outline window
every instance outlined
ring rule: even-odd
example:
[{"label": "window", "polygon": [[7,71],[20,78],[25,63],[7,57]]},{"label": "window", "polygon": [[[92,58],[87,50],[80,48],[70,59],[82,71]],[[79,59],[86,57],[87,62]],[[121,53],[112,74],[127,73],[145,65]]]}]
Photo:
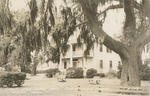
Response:
[{"label": "window", "polygon": [[112,49],[111,51],[108,47],[107,50],[107,52],[110,53],[112,53]]},{"label": "window", "polygon": [[68,68],[67,67],[67,62],[65,60],[64,65],[64,69]]},{"label": "window", "polygon": [[121,64],[121,61],[118,61],[118,66],[122,65]]},{"label": "window", "polygon": [[147,50],[147,54],[149,52],[149,48],[147,44],[147,49],[146,47]]},{"label": "window", "polygon": [[79,59],[73,59],[73,68],[77,68],[78,60]]},{"label": "window", "polygon": [[110,53],[112,53],[112,50],[108,49],[110,50]]},{"label": "window", "polygon": [[110,59],[110,69],[112,69],[112,61]]},{"label": "window", "polygon": [[100,69],[103,69],[103,60],[100,60]]},{"label": "window", "polygon": [[73,68],[77,68],[77,61],[74,61],[73,64]]},{"label": "window", "polygon": [[107,52],[109,53],[109,48],[107,48]]},{"label": "window", "polygon": [[143,52],[145,53],[145,48],[144,46]]},{"label": "window", "polygon": [[76,51],[76,45],[74,43],[73,47],[73,51]]},{"label": "window", "polygon": [[100,52],[103,52],[103,46],[104,45],[100,44]]}]

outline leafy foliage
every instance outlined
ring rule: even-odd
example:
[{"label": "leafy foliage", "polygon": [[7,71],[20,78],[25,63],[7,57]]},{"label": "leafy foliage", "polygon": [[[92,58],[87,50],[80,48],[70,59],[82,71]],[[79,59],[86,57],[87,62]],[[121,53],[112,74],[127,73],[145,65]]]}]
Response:
[{"label": "leafy foliage", "polygon": [[142,65],[140,71],[141,80],[150,80],[150,67],[147,65]]},{"label": "leafy foliage", "polygon": [[21,72],[2,72],[0,75],[0,86],[3,87],[3,85],[7,85],[7,87],[12,87],[14,83],[15,84],[18,86],[18,87],[22,85],[23,84],[26,77],[26,74]]},{"label": "leafy foliage", "polygon": [[56,73],[60,72],[59,69],[55,68],[57,69],[50,69],[46,70],[46,75],[48,78],[52,78]]},{"label": "leafy foliage", "polygon": [[12,26],[13,18],[11,12],[10,14],[9,4],[9,0],[1,0],[0,7],[0,34],[3,35],[3,34],[8,32],[8,29],[10,29],[14,26]]},{"label": "leafy foliage", "polygon": [[81,68],[69,68],[68,70],[67,68],[66,78],[83,78],[83,69]]},{"label": "leafy foliage", "polygon": [[55,32],[52,34],[53,39],[56,44],[57,45],[53,48],[52,49],[53,53],[52,51],[52,59],[54,62],[58,62],[59,64],[59,58],[61,53],[63,53],[63,55],[64,55],[68,48],[68,47],[67,43],[70,36],[72,35],[76,28],[76,20],[73,14],[72,13],[70,8],[68,6],[67,8],[63,8],[61,12],[62,14],[63,22],[61,26],[61,27],[56,28]]},{"label": "leafy foliage", "polygon": [[36,20],[38,9],[37,5],[37,1],[35,0],[31,0],[29,4],[29,7],[31,11],[30,13],[30,17],[31,21],[29,21],[33,24]]},{"label": "leafy foliage", "polygon": [[[140,68],[140,74],[141,80],[150,80],[150,67],[147,65],[141,65]],[[117,77],[120,79],[121,78],[122,66],[120,66],[122,65],[118,66],[119,71],[117,73]]]},{"label": "leafy foliage", "polygon": [[107,74],[108,78],[110,78],[111,79],[116,77],[116,71],[114,70],[110,70]]},{"label": "leafy foliage", "polygon": [[[15,16],[19,16],[15,14],[12,15],[9,10],[9,0],[2,0],[2,4],[1,2],[3,8],[0,9],[0,13],[1,12],[3,16],[0,16],[0,27],[1,31],[0,32],[4,33],[4,31],[10,30],[8,31],[13,33],[9,34],[11,33],[2,35],[6,38],[8,34],[9,36],[9,40],[4,46],[0,46],[4,52],[3,51],[1,55],[3,59],[4,57],[2,64],[3,65],[9,62],[12,62],[16,64],[20,64],[20,66],[25,67],[29,66],[29,65],[31,61],[31,56],[30,52],[34,50],[38,51],[47,45],[47,43],[49,43],[47,38],[51,30],[51,26],[54,26],[55,22],[52,9],[53,7],[53,0],[42,0],[42,5],[38,5],[38,2],[40,1],[34,0],[30,0],[29,5],[29,10],[27,10],[31,12],[25,12],[26,14],[30,13],[29,17],[27,16],[25,20],[20,20],[20,21],[16,19],[13,21],[12,17]],[[13,49],[10,49],[13,47],[9,45],[12,44],[13,46],[14,44]],[[11,26],[14,26],[14,28],[11,28]],[[43,11],[44,15],[40,13],[42,13]],[[0,39],[4,39],[5,38],[0,38]],[[10,60],[7,59],[10,58]],[[43,8],[45,9],[40,9]],[[10,23],[13,22],[15,23]],[[20,22],[22,23],[17,23]],[[16,54],[11,54],[14,53]],[[13,39],[13,43],[12,41]],[[45,6],[47,7],[44,7]],[[6,18],[7,17],[9,18]],[[4,19],[5,18],[7,19]],[[3,24],[5,25],[2,25]],[[4,62],[5,61],[7,62]]]},{"label": "leafy foliage", "polygon": [[93,68],[91,68],[87,70],[86,75],[87,78],[92,78],[97,74],[97,70]]},{"label": "leafy foliage", "polygon": [[78,37],[77,39],[79,46],[83,39],[83,42],[86,46],[86,51],[85,49],[84,54],[86,57],[89,53],[90,49],[92,49],[94,46],[95,41],[96,43],[96,38],[95,40],[94,36],[90,30],[90,28],[85,25],[82,25],[81,28],[81,33]]},{"label": "leafy foliage", "polygon": [[105,73],[98,73],[94,75],[97,76],[101,76],[99,77],[103,78],[105,77]]}]

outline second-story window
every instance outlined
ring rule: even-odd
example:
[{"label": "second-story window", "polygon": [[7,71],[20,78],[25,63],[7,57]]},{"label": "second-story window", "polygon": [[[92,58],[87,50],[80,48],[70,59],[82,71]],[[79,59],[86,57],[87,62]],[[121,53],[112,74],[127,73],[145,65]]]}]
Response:
[{"label": "second-story window", "polygon": [[149,51],[149,47],[147,43],[147,49],[146,47],[147,50],[147,54]]},{"label": "second-story window", "polygon": [[103,52],[103,46],[104,45],[100,44],[100,52]]},{"label": "second-story window", "polygon": [[112,61],[110,60],[109,64],[110,62],[110,69],[112,69]]},{"label": "second-story window", "polygon": [[67,67],[67,62],[65,60],[64,65],[64,69],[68,68]]},{"label": "second-story window", "polygon": [[110,50],[110,53],[112,53],[112,50],[108,49]]},{"label": "second-story window", "polygon": [[73,51],[76,51],[76,45],[74,43],[73,47]]},{"label": "second-story window", "polygon": [[106,48],[106,49],[108,53],[112,53],[112,51],[108,48]]},{"label": "second-story window", "polygon": [[103,69],[103,60],[100,60],[100,69]]},{"label": "second-story window", "polygon": [[121,64],[121,61],[118,61],[118,66],[122,65]]}]

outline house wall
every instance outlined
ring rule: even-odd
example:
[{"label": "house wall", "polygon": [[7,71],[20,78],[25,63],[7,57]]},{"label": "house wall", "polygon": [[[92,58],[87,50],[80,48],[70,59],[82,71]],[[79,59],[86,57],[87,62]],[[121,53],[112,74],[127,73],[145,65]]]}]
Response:
[{"label": "house wall", "polygon": [[[78,33],[81,31],[77,30],[76,31],[69,39],[68,42],[69,47],[67,52],[66,55],[67,56],[61,56],[60,59],[61,63],[60,61],[59,68],[60,70],[64,70],[65,72],[64,67],[64,60],[68,61],[67,62],[67,68],[72,67],[73,67],[73,59],[78,59],[77,66],[78,67],[82,67],[85,72],[90,68],[96,68],[99,73],[103,72],[101,73],[107,73],[112,70],[113,71],[118,71],[118,67],[120,63],[121,65],[121,60],[119,56],[119,55],[112,51],[110,52],[111,51],[106,49],[109,49],[103,45],[102,46],[102,52],[100,51],[101,45],[102,44],[96,44],[95,42],[94,47],[94,48],[90,50],[90,55],[88,55],[86,59],[84,56],[84,51],[86,48],[85,44],[82,44],[81,48],[80,46],[79,48],[76,44],[76,48],[74,52],[73,50],[73,48],[74,50],[73,45],[78,43],[77,42]],[[144,49],[141,58],[144,65],[145,60],[148,58],[150,58],[150,51],[147,49],[150,49],[150,44],[147,44]],[[110,68],[110,62],[112,62],[112,68]],[[101,62],[103,63],[101,66]]]},{"label": "house wall", "polygon": [[[110,52],[112,53],[108,52],[107,53],[107,49],[103,44],[102,47],[102,53],[100,50],[100,45],[96,45],[95,43],[94,53],[93,62],[94,65],[95,63],[95,67],[98,71],[99,72],[107,73],[111,70],[117,71],[118,70],[117,66],[118,68],[119,63],[121,63],[121,59],[120,59],[119,55],[112,51]],[[103,62],[103,68],[100,68],[100,60],[104,61]],[[110,62],[112,62],[112,68],[110,68]]]},{"label": "house wall", "polygon": [[[60,63],[59,67],[61,71],[65,71],[64,66],[64,62],[67,62],[67,66],[66,70],[67,69],[74,66],[72,65],[74,64],[71,64],[71,59],[72,59],[72,63],[74,62],[73,60],[76,59],[77,59],[77,63],[76,67],[82,67],[85,72],[89,69],[91,68],[95,68],[100,74],[100,72],[107,73],[111,70],[113,70],[117,71],[118,70],[117,67],[119,63],[117,62],[121,61],[119,56],[116,53],[112,52],[111,53],[107,52],[107,48],[103,45],[102,44],[103,48],[103,50],[101,53],[99,49],[100,49],[100,45],[99,44],[95,44],[93,49],[90,50],[90,56],[88,56],[85,58],[83,54],[84,54],[84,52],[85,46],[83,45],[80,47],[77,46],[77,44],[74,52],[73,50],[73,44],[70,44],[70,47],[72,47],[68,49],[66,56],[62,56],[61,59],[61,65]],[[103,68],[101,68],[100,64],[100,60],[104,61],[103,62]],[[110,60],[112,63],[112,67],[110,70]],[[64,58],[67,57],[67,59]],[[72,49],[72,51],[70,50]],[[68,55],[70,56],[67,56]]]}]

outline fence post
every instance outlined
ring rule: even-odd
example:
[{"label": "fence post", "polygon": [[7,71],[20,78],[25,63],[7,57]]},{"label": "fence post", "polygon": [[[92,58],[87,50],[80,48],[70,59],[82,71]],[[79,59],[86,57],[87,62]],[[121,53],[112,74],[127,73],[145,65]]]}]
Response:
[{"label": "fence post", "polygon": [[100,86],[98,92],[101,93],[101,88]]},{"label": "fence post", "polygon": [[[77,91],[80,92],[81,90],[79,85]],[[81,94],[77,94],[77,96],[81,96]]]},{"label": "fence post", "polygon": [[80,86],[78,86],[78,91],[82,91],[80,89]]}]

